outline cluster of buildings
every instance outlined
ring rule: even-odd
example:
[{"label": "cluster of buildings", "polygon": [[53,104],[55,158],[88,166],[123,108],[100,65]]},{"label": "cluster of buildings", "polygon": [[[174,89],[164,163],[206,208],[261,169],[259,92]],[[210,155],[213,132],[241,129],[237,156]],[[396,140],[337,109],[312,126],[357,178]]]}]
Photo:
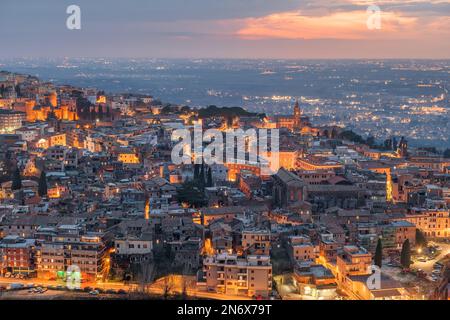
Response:
[{"label": "cluster of buildings", "polygon": [[[382,240],[384,256],[397,261],[406,239],[415,248],[417,228],[428,238],[445,239],[450,238],[450,160],[425,149],[410,150],[405,139],[389,150],[375,150],[364,144],[344,139],[340,135],[345,129],[337,127],[314,127],[296,102],[292,115],[270,117],[258,115],[216,115],[200,118],[197,110],[188,107],[163,104],[149,96],[125,94],[108,95],[96,89],[54,85],[30,76],[0,72],[0,239],[0,275],[11,273],[52,280],[65,279],[68,270],[74,266],[79,268],[85,281],[125,281],[149,283],[169,273],[196,276],[196,290],[232,296],[265,297],[276,296],[277,276],[289,274],[295,293],[305,299],[333,299],[342,294],[354,299],[404,299],[416,297],[416,288],[409,288],[383,274],[380,289],[370,289],[367,284],[378,241]],[[199,120],[205,128],[216,128],[224,132],[234,128],[264,128],[280,130],[279,165],[275,174],[265,175],[260,163],[174,164],[171,159],[173,131],[182,128],[190,130]]]}]

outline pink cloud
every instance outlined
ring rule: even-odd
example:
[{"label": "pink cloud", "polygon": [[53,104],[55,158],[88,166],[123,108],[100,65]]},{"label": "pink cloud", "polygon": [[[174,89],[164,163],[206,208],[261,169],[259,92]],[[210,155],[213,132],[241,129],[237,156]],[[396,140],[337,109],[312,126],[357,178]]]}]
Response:
[{"label": "pink cloud", "polygon": [[344,40],[373,39],[412,38],[423,31],[419,26],[417,17],[409,17],[393,12],[381,12],[381,30],[369,30],[366,23],[369,15],[366,11],[359,11],[337,12],[321,16],[307,16],[297,11],[284,12],[272,14],[258,18],[251,18],[243,19],[243,26],[235,33],[240,37],[246,39],[289,39],[293,40],[298,39],[340,39]]}]

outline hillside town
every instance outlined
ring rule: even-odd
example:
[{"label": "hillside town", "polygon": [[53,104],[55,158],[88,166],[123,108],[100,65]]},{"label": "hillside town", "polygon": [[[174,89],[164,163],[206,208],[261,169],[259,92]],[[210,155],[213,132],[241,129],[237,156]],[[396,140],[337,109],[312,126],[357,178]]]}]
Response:
[{"label": "hillside town", "polygon": [[[447,300],[450,287],[450,156],[448,150],[408,147],[408,137],[392,137],[382,142],[339,126],[316,126],[302,109],[301,103],[293,100],[290,114],[275,116],[250,112],[238,107],[223,108],[212,106],[198,109],[163,102],[149,95],[131,94],[113,94],[94,88],[82,88],[45,82],[33,76],[0,71],[0,298],[24,292],[23,299],[37,294],[94,295],[154,296],[170,298],[178,295],[191,298],[232,299],[338,300]],[[216,129],[225,134],[230,131],[255,129],[278,130],[279,147],[268,151],[278,160],[272,173],[262,169],[265,161],[250,161],[250,148],[245,141],[245,158],[241,161],[173,163],[172,151],[178,140],[172,138],[175,131],[185,129],[192,133],[199,124],[203,130]]]}]

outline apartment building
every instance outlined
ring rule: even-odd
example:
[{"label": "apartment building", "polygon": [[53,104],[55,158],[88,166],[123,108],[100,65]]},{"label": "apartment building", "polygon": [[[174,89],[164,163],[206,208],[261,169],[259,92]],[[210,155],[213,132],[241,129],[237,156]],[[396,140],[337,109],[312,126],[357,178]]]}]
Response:
[{"label": "apartment building", "polygon": [[290,255],[292,260],[296,262],[313,262],[316,256],[314,250],[314,246],[311,242],[310,238],[306,236],[291,236],[289,239],[290,251]]},{"label": "apartment building", "polygon": [[326,262],[331,263],[335,262],[337,257],[337,251],[340,246],[340,244],[334,240],[334,239],[332,234],[321,234],[320,236],[319,247],[319,254],[320,258]]},{"label": "apartment building", "polygon": [[35,258],[36,243],[34,239],[26,239],[16,235],[10,235],[3,238],[0,242],[0,274],[4,274],[8,272],[24,274],[31,274],[36,271]]},{"label": "apartment building", "polygon": [[272,266],[270,260],[270,256],[262,255],[263,256],[252,255],[245,257],[240,257],[234,254],[218,254],[213,256],[208,256],[204,261],[204,267],[203,271],[207,290],[224,294],[233,295],[257,296],[266,297],[270,295],[272,287]]},{"label": "apartment building", "polygon": [[346,283],[346,277],[349,276],[360,275],[364,275],[368,274],[368,269],[372,262],[372,254],[362,247],[357,246],[353,245],[343,246],[343,251],[337,255],[337,278],[338,282]]},{"label": "apartment building", "polygon": [[21,127],[22,123],[26,121],[26,114],[22,112],[10,110],[1,109],[0,112],[0,133],[4,133],[11,132]]},{"label": "apartment building", "polygon": [[403,219],[415,225],[417,229],[420,229],[426,236],[434,238],[448,238],[450,235],[450,210],[446,209],[435,209],[431,210],[425,209],[417,209],[410,214],[407,214]]},{"label": "apartment building", "polygon": [[242,233],[242,247],[243,251],[249,254],[258,255],[270,255],[270,248],[271,244],[270,239],[270,230],[262,230],[254,229],[252,230],[244,230]]},{"label": "apartment building", "polygon": [[409,241],[412,246],[415,244],[416,240],[416,226],[412,223],[408,221],[404,220],[401,220],[397,221],[393,221],[389,224],[394,228],[395,232],[395,243],[399,249],[401,247],[404,242],[404,241],[409,240]]},{"label": "apartment building", "polygon": [[109,266],[109,258],[107,248],[105,244],[104,234],[99,233],[85,232],[76,225],[63,225],[58,227],[55,233],[49,239],[42,242],[37,253],[37,266],[38,276],[45,279],[58,278],[64,278],[65,274],[69,266],[77,266],[80,270],[82,279],[92,280],[99,279],[107,274]]},{"label": "apartment building", "polygon": [[140,237],[128,236],[123,238],[117,239],[114,240],[115,246],[115,253],[118,255],[144,255],[152,253],[153,243],[151,237],[146,237],[142,236]]}]

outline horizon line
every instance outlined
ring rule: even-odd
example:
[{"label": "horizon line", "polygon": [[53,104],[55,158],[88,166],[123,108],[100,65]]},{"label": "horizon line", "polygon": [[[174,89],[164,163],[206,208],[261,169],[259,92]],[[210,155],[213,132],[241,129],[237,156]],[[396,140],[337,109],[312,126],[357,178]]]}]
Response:
[{"label": "horizon line", "polygon": [[29,57],[25,56],[17,57],[0,57],[0,60],[4,60],[25,59],[30,60],[49,59],[130,59],[143,60],[147,59],[170,60],[289,60],[287,61],[302,60],[328,61],[337,60],[385,60],[389,61],[398,60],[426,60],[443,61],[450,60],[450,57],[443,58],[403,57],[388,58],[384,57],[369,57],[347,58],[312,58],[308,57],[300,58],[279,58],[275,57],[267,58],[232,57],[158,57],[128,56],[130,57],[120,56],[115,57],[113,56],[43,56]]}]

